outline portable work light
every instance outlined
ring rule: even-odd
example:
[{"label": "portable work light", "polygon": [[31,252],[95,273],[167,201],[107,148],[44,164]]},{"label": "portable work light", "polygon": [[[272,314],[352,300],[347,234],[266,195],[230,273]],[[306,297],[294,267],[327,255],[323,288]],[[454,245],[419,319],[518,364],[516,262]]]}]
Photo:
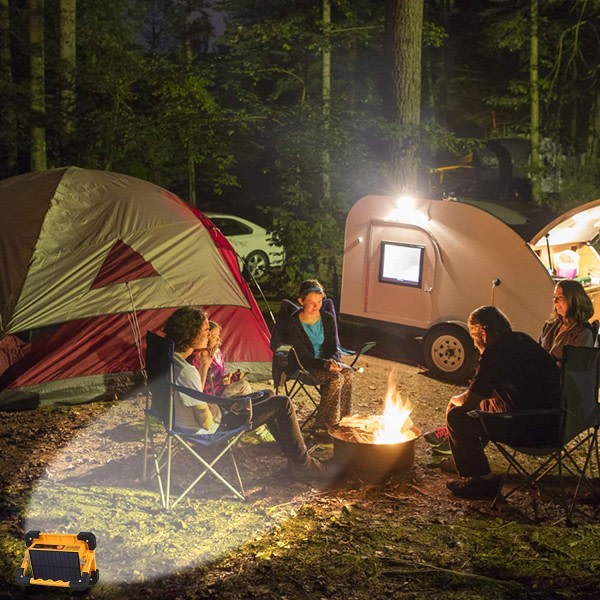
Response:
[{"label": "portable work light", "polygon": [[99,578],[99,571],[96,567],[95,551],[96,539],[93,533],[87,532],[81,532],[76,534],[41,533],[37,531],[28,531],[24,538],[27,549],[20,568],[16,575],[16,581],[20,586],[43,585],[61,587],[67,587],[74,590],[83,590],[96,584]]}]

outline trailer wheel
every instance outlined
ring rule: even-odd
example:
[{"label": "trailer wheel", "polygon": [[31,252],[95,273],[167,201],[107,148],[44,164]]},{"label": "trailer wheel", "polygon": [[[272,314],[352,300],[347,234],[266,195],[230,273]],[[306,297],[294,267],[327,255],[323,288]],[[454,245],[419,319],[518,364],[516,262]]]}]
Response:
[{"label": "trailer wheel", "polygon": [[476,365],[478,354],[468,333],[460,325],[444,324],[431,329],[426,335],[423,341],[424,360],[427,367],[433,372],[436,377],[452,382],[462,382],[472,373]]}]

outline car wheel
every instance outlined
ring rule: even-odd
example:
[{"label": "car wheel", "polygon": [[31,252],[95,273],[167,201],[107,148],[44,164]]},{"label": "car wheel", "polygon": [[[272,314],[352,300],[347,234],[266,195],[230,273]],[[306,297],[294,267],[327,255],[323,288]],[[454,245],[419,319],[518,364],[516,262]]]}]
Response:
[{"label": "car wheel", "polygon": [[245,261],[248,272],[253,278],[258,279],[264,276],[268,270],[269,266],[269,259],[265,253],[257,250],[252,252],[246,257]]},{"label": "car wheel", "polygon": [[436,377],[452,382],[462,382],[474,371],[477,362],[478,354],[468,333],[459,325],[445,324],[433,328],[426,335],[423,341],[423,353],[426,366],[433,372]]}]

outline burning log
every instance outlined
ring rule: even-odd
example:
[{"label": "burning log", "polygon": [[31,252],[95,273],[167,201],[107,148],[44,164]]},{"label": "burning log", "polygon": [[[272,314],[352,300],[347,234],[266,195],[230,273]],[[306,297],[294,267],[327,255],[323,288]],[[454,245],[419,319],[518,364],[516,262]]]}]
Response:
[{"label": "burning log", "polygon": [[345,417],[336,425],[328,429],[334,441],[334,459],[342,470],[342,474],[353,476],[372,482],[382,482],[392,475],[409,469],[414,464],[414,442],[421,435],[421,431],[414,426],[410,416],[412,407],[399,396],[392,372],[389,379],[383,415],[354,415]]}]

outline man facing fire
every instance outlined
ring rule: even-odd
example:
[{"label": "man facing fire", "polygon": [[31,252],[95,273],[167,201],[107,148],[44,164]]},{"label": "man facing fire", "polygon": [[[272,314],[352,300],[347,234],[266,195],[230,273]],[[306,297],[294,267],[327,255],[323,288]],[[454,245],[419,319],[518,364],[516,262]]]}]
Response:
[{"label": "man facing fire", "polygon": [[485,441],[479,419],[468,416],[468,412],[477,409],[489,412],[557,408],[560,402],[560,373],[555,361],[540,345],[525,333],[513,331],[508,318],[495,306],[483,306],[470,313],[468,321],[469,331],[475,345],[481,355],[476,373],[467,391],[451,398],[447,408],[446,418],[452,459],[448,459],[447,468],[454,466],[461,479],[446,483],[448,488],[457,497],[472,499],[489,499],[494,498],[501,484],[501,477],[492,473],[484,451]]}]

